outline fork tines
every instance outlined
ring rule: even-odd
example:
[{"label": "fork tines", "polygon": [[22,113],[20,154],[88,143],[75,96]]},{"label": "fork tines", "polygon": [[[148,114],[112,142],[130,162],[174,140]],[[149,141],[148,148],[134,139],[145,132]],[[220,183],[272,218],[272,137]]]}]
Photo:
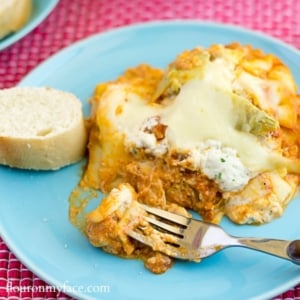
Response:
[{"label": "fork tines", "polygon": [[[157,229],[162,229],[174,234],[178,235],[179,237],[183,237],[184,229],[186,228],[190,221],[188,218],[172,213],[167,211],[152,207],[142,204],[142,205],[145,210],[149,215],[146,219],[150,224],[154,225],[159,228]],[[160,219],[154,218],[151,215],[158,217]],[[168,223],[165,222],[168,221]]]},{"label": "fork tines", "polygon": [[190,223],[190,219],[186,217],[173,213],[168,211],[153,207],[148,206],[144,204],[141,204],[144,209],[149,213],[153,215],[157,216],[164,219],[185,227]]},{"label": "fork tines", "polygon": [[191,218],[186,217],[178,215],[174,213],[157,208],[152,207],[142,204],[140,204],[143,208],[148,214],[144,219],[151,225],[153,225],[154,230],[152,235],[145,235],[143,232],[143,228],[141,231],[137,230],[128,230],[127,234],[131,237],[151,247],[154,251],[159,251],[168,255],[169,256],[187,260],[199,261],[200,259],[199,255],[193,251],[185,247],[184,239],[185,239],[184,233],[191,221]]}]

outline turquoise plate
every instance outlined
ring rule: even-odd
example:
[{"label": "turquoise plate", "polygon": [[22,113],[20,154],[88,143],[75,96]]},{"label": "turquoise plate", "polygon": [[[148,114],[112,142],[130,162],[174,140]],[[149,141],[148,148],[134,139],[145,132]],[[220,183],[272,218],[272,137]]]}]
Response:
[{"label": "turquoise plate", "polygon": [[2,39],[0,39],[0,51],[16,42],[22,38],[30,32],[42,22],[50,13],[55,7],[59,0],[33,0],[33,11],[30,19],[26,25],[21,29],[18,31],[14,33],[9,35]]},{"label": "turquoise plate", "polygon": [[[79,180],[83,162],[53,172],[36,172],[0,167],[0,223],[1,235],[9,247],[26,266],[54,287],[79,299],[124,299],[137,300],[170,299],[175,300],[190,299],[267,299],[282,293],[300,282],[300,267],[284,260],[249,250],[237,248],[230,248],[198,263],[179,261],[164,275],[154,275],[145,269],[141,261],[125,259],[107,254],[91,246],[88,242],[68,221],[68,196]],[[277,55],[290,67],[299,85],[300,81],[300,56],[298,51],[272,38],[236,27],[193,21],[174,21],[172,22],[157,22],[131,26],[96,35],[77,43],[57,54],[42,64],[20,83],[24,86],[48,86],[75,93],[83,102],[85,114],[90,110],[87,101],[97,83],[113,79],[127,68],[143,62],[159,67],[165,67],[180,51],[198,45],[207,46],[213,43],[226,43],[237,41],[243,44],[250,44]],[[300,199],[295,199],[288,207],[283,217],[263,226],[237,226],[224,219],[222,224],[227,231],[234,235],[293,239],[300,238],[299,214],[300,210]]]}]

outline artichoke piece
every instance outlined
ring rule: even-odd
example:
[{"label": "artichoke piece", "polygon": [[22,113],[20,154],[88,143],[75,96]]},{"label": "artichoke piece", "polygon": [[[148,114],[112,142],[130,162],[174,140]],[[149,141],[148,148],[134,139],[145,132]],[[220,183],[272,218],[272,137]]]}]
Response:
[{"label": "artichoke piece", "polygon": [[[193,49],[182,52],[167,68],[164,75],[155,92],[152,99],[153,102],[159,102],[162,100],[172,98],[179,94],[181,87],[187,82],[191,80],[204,80],[206,70],[209,63],[212,58],[210,53],[200,48],[195,48]],[[235,125],[236,129],[259,136],[275,130],[279,128],[279,122],[271,116],[254,105],[247,99],[228,91],[232,100],[233,109],[236,110],[235,117],[236,115],[236,123]]]},{"label": "artichoke piece", "polygon": [[179,92],[182,85],[188,81],[194,79],[203,79],[206,66],[210,59],[210,56],[208,52],[204,51],[200,48],[196,48],[189,51],[185,51],[177,57],[175,61],[169,65],[166,71],[153,96],[152,102],[157,102],[160,98],[171,97],[176,96]]},{"label": "artichoke piece", "polygon": [[236,112],[236,118],[235,128],[241,131],[248,132],[257,136],[264,135],[279,128],[279,122],[269,114],[255,106],[247,99],[232,93],[232,98],[233,108]]}]

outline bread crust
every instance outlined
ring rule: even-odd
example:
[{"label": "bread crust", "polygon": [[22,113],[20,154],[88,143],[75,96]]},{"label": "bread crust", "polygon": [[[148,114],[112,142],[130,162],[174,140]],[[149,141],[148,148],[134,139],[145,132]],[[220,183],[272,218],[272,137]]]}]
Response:
[{"label": "bread crust", "polygon": [[2,4],[0,1],[0,39],[11,33],[16,31],[22,28],[28,21],[32,13],[33,7],[32,0],[14,0],[9,2],[5,1]]},{"label": "bread crust", "polygon": [[9,137],[0,137],[0,163],[11,167],[15,167],[24,169],[47,170],[55,170],[78,161],[82,158],[85,152],[85,146],[86,134],[83,122],[81,122],[69,130],[64,132],[59,135],[53,136],[46,139],[39,139],[35,138],[27,139],[20,139]]},{"label": "bread crust", "polygon": [[[86,150],[87,132],[82,112],[79,111],[73,121],[72,125],[57,132],[40,136],[38,135],[18,136],[14,134],[0,134],[0,164],[23,169],[46,170],[55,170],[78,161],[84,156]],[[61,91],[61,101],[63,101],[65,97],[69,97]],[[24,93],[24,97],[26,97],[26,93]],[[73,105],[70,101],[69,105]],[[50,111],[48,115],[52,115]]]}]

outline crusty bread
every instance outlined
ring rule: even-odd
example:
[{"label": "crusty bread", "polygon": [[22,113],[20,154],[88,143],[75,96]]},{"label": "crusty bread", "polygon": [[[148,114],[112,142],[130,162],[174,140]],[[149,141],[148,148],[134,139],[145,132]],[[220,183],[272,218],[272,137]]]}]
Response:
[{"label": "crusty bread", "polygon": [[84,154],[87,140],[87,135],[83,116],[81,103],[73,94],[45,87],[16,87],[12,88],[0,90],[0,164],[26,169],[46,170],[57,169],[80,160]]},{"label": "crusty bread", "polygon": [[0,39],[8,34],[16,31],[22,28],[26,24],[29,19],[32,12],[32,0],[0,0]]}]

